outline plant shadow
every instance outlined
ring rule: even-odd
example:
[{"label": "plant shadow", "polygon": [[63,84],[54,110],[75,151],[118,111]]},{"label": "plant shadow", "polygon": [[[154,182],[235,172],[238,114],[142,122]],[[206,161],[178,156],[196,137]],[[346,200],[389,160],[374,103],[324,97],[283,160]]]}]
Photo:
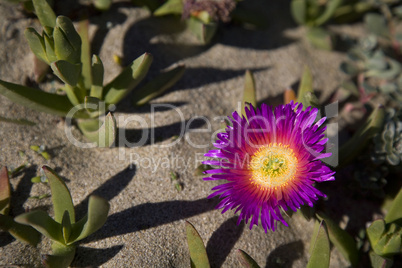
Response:
[{"label": "plant shadow", "polygon": [[83,243],[101,240],[107,238],[126,234],[143,230],[174,222],[179,220],[184,219],[203,213],[213,210],[216,204],[216,200],[204,198],[202,199],[187,201],[176,201],[178,200],[153,203],[146,203],[135,206],[109,216],[105,224],[100,231],[83,240]]},{"label": "plant shadow", "polygon": [[245,226],[244,221],[243,221],[238,225],[236,224],[238,216],[234,216],[223,223],[212,235],[207,244],[206,249],[209,260],[212,267],[221,267],[227,257],[242,234]]},{"label": "plant shadow", "polygon": [[266,268],[274,268],[293,267],[293,262],[299,259],[303,256],[304,246],[302,241],[300,240],[296,240],[298,241],[291,242],[287,244],[279,246],[269,254],[266,264]]},{"label": "plant shadow", "polygon": [[74,260],[71,264],[72,267],[98,267],[102,265],[106,262],[114,257],[124,246],[122,245],[116,245],[118,246],[113,246],[109,248],[103,249],[98,249],[79,246],[78,245]]}]

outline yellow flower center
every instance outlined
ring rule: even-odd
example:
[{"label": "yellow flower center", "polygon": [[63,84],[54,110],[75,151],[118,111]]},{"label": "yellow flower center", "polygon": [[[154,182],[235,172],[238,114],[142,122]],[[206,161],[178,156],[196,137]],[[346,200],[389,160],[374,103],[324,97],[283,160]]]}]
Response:
[{"label": "yellow flower center", "polygon": [[252,171],[251,182],[262,188],[275,188],[285,186],[294,178],[297,168],[298,161],[292,149],[287,145],[273,143],[271,144],[260,147],[258,151],[251,157],[249,168]]}]

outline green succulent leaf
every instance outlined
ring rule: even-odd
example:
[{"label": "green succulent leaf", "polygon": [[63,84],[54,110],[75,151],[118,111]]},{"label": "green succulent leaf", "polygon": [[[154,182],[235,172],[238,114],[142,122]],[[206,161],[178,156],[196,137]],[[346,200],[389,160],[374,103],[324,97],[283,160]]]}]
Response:
[{"label": "green succulent leaf", "polygon": [[343,0],[328,0],[326,6],[325,10],[315,21],[315,25],[318,26],[322,25],[323,24],[329,20],[334,14],[337,9],[343,2]]},{"label": "green succulent leaf", "polygon": [[196,18],[192,17],[191,16],[188,20],[188,27],[193,34],[204,44],[208,44],[211,40],[217,30],[218,26],[217,22],[204,23],[200,20]]},{"label": "green succulent leaf", "polygon": [[195,228],[190,222],[186,221],[186,227],[187,241],[190,253],[191,267],[204,268],[209,268],[210,266],[206,250],[203,242],[202,239],[199,234]]},{"label": "green succulent leaf", "polygon": [[8,215],[10,204],[11,193],[11,189],[9,181],[9,177],[7,167],[4,166],[0,171],[0,214],[7,215]]},{"label": "green succulent leaf", "polygon": [[126,95],[138,85],[147,73],[152,62],[152,55],[148,53],[144,53],[143,55],[139,57],[134,61],[119,74],[115,79],[104,87],[104,100],[109,104],[115,104],[122,100]]},{"label": "green succulent leaf", "polygon": [[75,214],[73,205],[71,195],[64,181],[57,174],[54,170],[47,166],[43,166],[42,168],[48,180],[51,190],[52,196],[52,200],[54,211],[54,217],[57,224],[62,222],[66,210],[70,216],[71,223],[75,223]]},{"label": "green succulent leaf", "polygon": [[92,117],[99,117],[99,115],[104,114],[105,114],[106,110],[106,106],[104,102],[97,98],[96,97],[86,96],[84,102],[84,106],[86,110],[90,113]]},{"label": "green succulent leaf", "polygon": [[330,244],[327,230],[326,226],[325,221],[321,221],[321,224],[317,221],[315,225],[314,232],[312,238],[310,252],[310,258],[306,268],[322,268],[329,267],[330,259]]},{"label": "green succulent leaf", "polygon": [[46,268],[65,268],[69,267],[73,260],[75,255],[76,247],[75,245],[68,246],[58,243],[53,243],[52,246],[52,255],[43,255],[42,257],[42,261]]},{"label": "green succulent leaf", "polygon": [[99,10],[105,11],[109,9],[112,3],[112,0],[94,0],[94,6]]},{"label": "green succulent leaf", "polygon": [[161,6],[157,9],[155,10],[153,14],[156,16],[162,16],[170,14],[182,14],[183,10],[183,4],[182,0],[168,0]]},{"label": "green succulent leaf", "polygon": [[31,28],[27,28],[24,32],[24,34],[27,40],[31,50],[36,56],[45,62],[49,63],[46,53],[45,44],[43,37],[38,34],[35,29]]},{"label": "green succulent leaf", "polygon": [[65,211],[63,215],[62,221],[61,223],[62,229],[62,233],[65,245],[66,244],[67,244],[69,240],[71,233],[72,228],[70,219],[68,211]]},{"label": "green succulent leaf", "polygon": [[49,37],[45,34],[43,34],[43,36],[46,52],[47,62],[50,66],[50,63],[57,61],[57,57],[55,51],[54,43],[53,39]]},{"label": "green succulent leaf", "polygon": [[89,38],[88,27],[89,29],[89,23],[88,19],[84,19],[86,20],[81,20],[79,23],[78,32],[81,39],[82,40],[81,53],[82,72],[81,74],[83,79],[84,87],[89,90],[90,89],[93,82],[92,81],[91,52],[91,48]]},{"label": "green succulent leaf", "polygon": [[365,23],[368,30],[372,33],[378,36],[387,37],[391,36],[390,35],[386,22],[385,17],[384,19],[383,15],[372,13],[368,13],[364,18]]},{"label": "green succulent leaf", "polygon": [[110,206],[107,200],[97,196],[93,195],[89,197],[88,212],[86,216],[72,226],[72,229],[69,242],[70,244],[76,242],[85,238],[95,232],[103,226],[107,219],[108,214]]},{"label": "green succulent leaf", "polygon": [[257,263],[252,257],[242,250],[240,249],[239,248],[236,252],[237,258],[239,261],[242,267],[247,268],[260,268],[260,267]]},{"label": "green succulent leaf", "polygon": [[243,93],[243,98],[242,102],[241,113],[245,116],[246,116],[245,109],[246,105],[250,104],[254,107],[257,107],[256,95],[256,91],[255,80],[253,75],[251,71],[247,70],[245,74],[245,81]]},{"label": "green succulent leaf", "polygon": [[55,50],[56,55],[58,60],[65,60],[73,64],[80,63],[81,57],[81,43],[82,45],[81,39],[70,19],[64,16],[58,16],[56,22],[56,26],[54,29],[53,34]]},{"label": "green succulent leaf", "polygon": [[81,73],[81,64],[73,64],[67,61],[63,60],[59,60],[59,61],[54,62],[50,65],[53,71],[63,82],[72,86],[72,87],[76,86],[79,80]]},{"label": "green succulent leaf", "polygon": [[317,99],[314,94],[313,87],[313,78],[310,70],[308,66],[306,66],[305,65],[303,74],[300,83],[297,96],[297,102],[302,103],[305,110],[308,106],[319,107],[319,104]]},{"label": "green succulent leaf", "polygon": [[93,55],[92,58],[92,65],[91,69],[92,77],[92,84],[90,94],[90,96],[95,97],[99,99],[102,99],[103,91],[103,87],[104,69],[103,64],[101,60],[97,55]]},{"label": "green succulent leaf", "polygon": [[25,225],[15,222],[11,216],[0,214],[0,229],[10,233],[14,238],[18,240],[33,245],[31,246],[36,246],[39,242],[41,237],[40,233],[30,226]]},{"label": "green succulent leaf", "polygon": [[370,258],[371,264],[373,268],[391,268],[393,264],[393,260],[389,258],[385,258],[378,255],[372,251],[371,250],[369,254]]},{"label": "green succulent leaf", "polygon": [[401,253],[402,228],[394,223],[386,224],[384,220],[380,219],[373,222],[367,230],[367,234],[372,248],[377,255],[387,258],[391,257],[396,254]]},{"label": "green succulent leaf", "polygon": [[[0,94],[1,94],[9,99],[14,102],[25,106],[29,108],[44,112],[58,115],[62,116],[66,116],[73,106],[67,97],[61,95],[49,93],[31,88],[7,82],[0,80]],[[82,112],[78,112],[74,114],[74,118],[89,118],[88,114]]]},{"label": "green succulent leaf", "polygon": [[393,201],[389,210],[387,214],[384,219],[386,223],[398,222],[402,227],[402,190],[401,188],[399,192]]},{"label": "green succulent leaf", "polygon": [[42,26],[46,26],[54,28],[56,24],[56,16],[54,12],[51,7],[46,0],[32,0],[36,14]]},{"label": "green succulent leaf", "polygon": [[321,28],[311,28],[307,30],[306,36],[307,40],[315,47],[324,50],[328,51],[332,50],[333,46],[331,36],[327,31]]},{"label": "green succulent leaf", "polygon": [[153,79],[144,86],[133,93],[134,106],[140,106],[145,104],[154,98],[160,95],[175,84],[183,75],[185,70],[185,65],[180,65],[168,71],[162,73]]},{"label": "green succulent leaf", "polygon": [[330,240],[337,248],[341,253],[347,261],[349,261],[352,266],[356,266],[358,262],[358,252],[355,241],[351,235],[341,228],[327,216],[325,214],[317,213],[316,216],[320,221],[325,220],[326,224],[327,224],[328,232]]},{"label": "green succulent leaf", "polygon": [[306,23],[306,14],[307,4],[306,0],[292,0],[291,5],[291,13],[293,18],[298,24],[303,25]]},{"label": "green succulent leaf", "polygon": [[40,210],[37,210],[18,215],[15,219],[16,222],[21,224],[28,225],[35,229],[42,234],[54,241],[59,241],[57,242],[63,243],[64,241],[62,233],[62,228],[61,224],[55,221],[45,212]]},{"label": "green succulent leaf", "polygon": [[105,118],[105,120],[101,126],[99,119],[86,120],[78,121],[78,126],[85,136],[91,141],[96,143],[98,147],[108,147],[112,146],[116,138],[117,127],[116,126],[116,121],[114,117],[111,113],[108,113]]},{"label": "green succulent leaf", "polygon": [[385,114],[384,107],[377,107],[371,114],[364,125],[356,132],[352,138],[348,140],[345,144],[341,146],[339,151],[340,161],[340,167],[341,167],[351,162],[354,158],[360,154],[360,153],[365,147],[370,140],[382,129]]}]

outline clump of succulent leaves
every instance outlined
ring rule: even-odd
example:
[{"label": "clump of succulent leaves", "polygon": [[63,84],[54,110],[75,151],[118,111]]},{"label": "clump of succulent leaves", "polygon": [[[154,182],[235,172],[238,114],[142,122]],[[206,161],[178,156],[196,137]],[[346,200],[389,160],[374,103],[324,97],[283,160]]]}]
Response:
[{"label": "clump of succulent leaves", "polygon": [[13,217],[8,213],[10,213],[11,189],[9,178],[9,173],[7,167],[3,167],[0,171],[0,229],[7,232],[11,235],[16,239],[25,243],[35,246],[39,243],[41,236],[39,232],[33,228],[19,223],[15,221]]},{"label": "clump of succulent leaves", "polygon": [[[103,198],[93,195],[89,197],[88,212],[81,220],[76,221],[71,195],[64,181],[49,167],[43,165],[42,169],[48,180],[50,186],[54,215],[52,219],[45,211],[39,210],[35,210],[19,215],[13,219],[0,213],[0,227],[6,230],[18,240],[35,245],[39,242],[41,234],[52,240],[52,255],[43,255],[42,259],[43,263],[46,267],[55,267],[60,268],[69,266],[74,258],[77,242],[85,238],[101,228],[106,221],[109,209],[109,203]],[[0,195],[8,189],[2,187]],[[1,196],[1,205],[5,197]],[[0,183],[4,183],[1,179]]]},{"label": "clump of succulent leaves", "polygon": [[363,103],[368,101],[370,98],[379,93],[391,102],[402,103],[402,64],[396,60],[386,55],[383,50],[379,45],[377,38],[373,34],[359,41],[358,44],[348,51],[348,56],[349,60],[341,64],[341,70],[347,74],[352,76],[353,81],[349,81],[343,84],[343,88],[347,90],[347,95],[353,95],[360,98]]},{"label": "clump of succulent leaves", "polygon": [[392,267],[393,263],[393,257],[398,254],[402,254],[402,212],[401,208],[402,204],[402,188],[393,201],[384,219],[380,219],[373,222],[367,229],[367,235],[371,246],[370,257],[371,263],[374,268],[381,267]]},{"label": "clump of succulent leaves", "polygon": [[164,2],[157,0],[131,0],[134,4],[147,7],[153,14],[155,16],[176,15],[186,22],[188,28],[202,43],[206,44],[210,42],[217,30],[220,22],[226,23],[233,20],[243,24],[253,25],[255,27],[265,27],[265,18],[258,11],[247,8],[246,4],[238,3],[241,1],[235,0],[168,0]]},{"label": "clump of succulent leaves", "polygon": [[[329,31],[323,26],[331,20],[338,23],[350,22],[360,18],[367,12],[380,10],[387,13],[387,9],[391,10],[390,6],[399,15],[401,14],[401,10],[400,6],[394,7],[400,0],[350,0],[346,1],[342,0],[292,0],[291,5],[291,12],[294,19],[298,24],[303,25],[307,27],[307,34],[306,36],[310,43],[320,49],[331,50],[333,47],[333,39]],[[380,15],[379,15],[384,24],[386,20]],[[388,19],[390,14],[385,14]],[[381,29],[379,27],[374,24],[377,29]],[[378,17],[374,18],[378,21]],[[381,34],[384,35],[385,31]]]},{"label": "clump of succulent leaves", "polygon": [[[90,56],[90,49],[87,24],[84,20],[80,25],[80,33],[78,33],[70,19],[64,16],[57,17],[46,0],[32,0],[35,12],[43,28],[43,33],[39,33],[33,28],[26,29],[25,35],[31,49],[37,58],[49,65],[54,73],[65,85],[61,88],[65,95],[50,93],[0,80],[0,93],[15,102],[36,110],[76,119],[77,125],[86,137],[101,147],[107,147],[113,144],[116,134],[116,122],[112,114],[107,112],[129,94],[143,79],[147,73],[152,62],[152,56],[146,53],[136,59],[128,66],[114,79],[109,83],[105,85],[103,81],[104,67],[100,58],[96,55]],[[135,105],[142,105],[163,92],[183,76],[184,68],[183,64],[161,74],[134,92],[133,101]],[[104,120],[100,118],[107,114]]]},{"label": "clump of succulent leaves", "polygon": [[402,161],[402,110],[388,109],[386,117],[383,128],[377,135],[373,138],[374,144],[371,156],[374,163],[381,164],[385,164],[393,166],[399,166]]}]

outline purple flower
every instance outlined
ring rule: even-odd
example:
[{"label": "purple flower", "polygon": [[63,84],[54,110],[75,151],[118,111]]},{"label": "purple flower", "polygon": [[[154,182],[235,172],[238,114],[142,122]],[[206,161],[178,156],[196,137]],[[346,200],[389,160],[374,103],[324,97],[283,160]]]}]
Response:
[{"label": "purple flower", "polygon": [[202,163],[220,167],[204,172],[211,175],[203,180],[225,180],[225,183],[213,188],[214,192],[209,198],[219,195],[222,199],[217,207],[218,209],[223,208],[222,214],[230,209],[235,209],[240,212],[238,224],[244,219],[246,223],[250,220],[250,229],[260,221],[265,231],[269,229],[275,231],[278,221],[288,226],[281,214],[280,208],[285,210],[289,208],[295,211],[305,204],[312,206],[319,196],[326,196],[314,187],[315,182],[329,181],[334,180],[334,172],[319,160],[332,154],[322,152],[328,139],[324,137],[324,132],[327,128],[322,126],[326,118],[325,117],[313,124],[319,109],[308,107],[304,112],[300,103],[290,103],[273,108],[263,104],[260,109],[252,107],[246,109],[246,117],[242,117],[236,112],[232,113],[233,118],[229,117],[232,126],[228,126],[224,132],[217,135],[218,139],[214,145],[218,150],[210,150],[205,156],[219,159],[206,161]]}]

